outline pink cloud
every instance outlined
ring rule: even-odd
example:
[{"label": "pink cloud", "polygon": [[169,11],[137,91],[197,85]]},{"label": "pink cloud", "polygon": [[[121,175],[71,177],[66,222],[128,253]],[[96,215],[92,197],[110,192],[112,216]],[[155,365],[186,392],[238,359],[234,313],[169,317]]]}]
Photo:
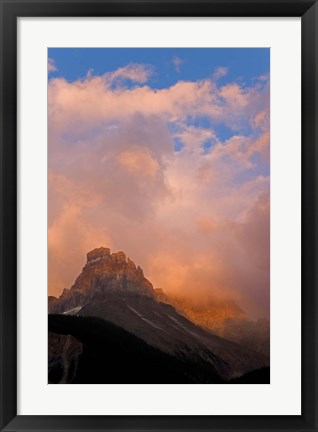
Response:
[{"label": "pink cloud", "polygon": [[114,82],[119,80],[127,79],[139,83],[146,83],[153,72],[152,67],[144,65],[138,64],[129,64],[129,65],[119,68],[115,71],[104,74],[103,77],[105,84],[109,85]]},{"label": "pink cloud", "polygon": [[174,132],[174,137],[179,139],[183,143],[185,147],[185,151],[196,152],[202,152],[202,144],[208,142],[213,142],[217,141],[216,135],[213,129],[209,128],[204,128],[186,124],[181,122],[179,125],[179,129],[175,134]]},{"label": "pink cloud", "polygon": [[55,64],[55,60],[51,58],[48,58],[48,73],[54,72],[58,70]]},{"label": "pink cloud", "polygon": [[228,68],[224,67],[219,67],[217,68],[216,68],[213,74],[213,79],[216,80],[220,79],[222,77],[226,76],[228,72]]},{"label": "pink cloud", "polygon": [[252,123],[255,128],[258,128],[262,130],[268,130],[269,128],[269,120],[270,122],[269,115],[269,111],[268,109],[264,109],[264,110],[258,112],[252,120]]},{"label": "pink cloud", "polygon": [[[61,78],[52,79],[49,84],[49,107],[50,127],[61,131],[72,131],[79,134],[108,122],[119,121],[126,121],[137,113],[147,116],[151,115],[160,117],[170,121],[184,120],[190,115],[194,117],[207,116],[216,122],[223,122],[230,127],[237,129],[242,122],[252,122],[251,115],[255,118],[258,112],[265,109],[267,88],[260,87],[250,88],[244,88],[235,83],[218,88],[212,80],[205,80],[197,82],[181,81],[168,88],[157,90],[144,86],[132,88],[110,88],[108,83],[116,76],[129,75],[137,77],[140,71],[130,70],[124,73],[122,68],[106,76],[87,77],[86,79],[70,83]],[[138,79],[147,79],[143,70]]]}]

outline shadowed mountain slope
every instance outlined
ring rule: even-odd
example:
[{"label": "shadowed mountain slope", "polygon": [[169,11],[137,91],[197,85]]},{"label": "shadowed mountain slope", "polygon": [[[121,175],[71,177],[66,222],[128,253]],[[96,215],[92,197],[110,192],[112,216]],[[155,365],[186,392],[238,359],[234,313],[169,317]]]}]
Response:
[{"label": "shadowed mountain slope", "polygon": [[105,383],[124,384],[131,383],[140,384],[145,383],[160,384],[223,383],[222,379],[213,367],[208,362],[191,360],[183,360],[152,347],[139,338],[117,326],[102,319],[96,318],[59,315],[49,315],[49,329],[50,341],[54,340],[54,348],[49,351],[49,383]]}]

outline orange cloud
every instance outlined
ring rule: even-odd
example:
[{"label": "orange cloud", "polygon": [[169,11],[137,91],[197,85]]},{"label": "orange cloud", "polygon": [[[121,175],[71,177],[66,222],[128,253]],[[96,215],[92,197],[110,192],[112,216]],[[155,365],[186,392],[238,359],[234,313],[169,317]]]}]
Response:
[{"label": "orange cloud", "polygon": [[118,160],[120,164],[133,174],[148,177],[155,177],[159,169],[159,165],[157,161],[151,156],[146,148],[138,148],[138,149],[122,151],[118,156]]},{"label": "orange cloud", "polygon": [[219,225],[216,224],[211,218],[207,217],[199,217],[196,221],[196,223],[200,232],[204,234],[209,234],[216,231],[218,229]]}]

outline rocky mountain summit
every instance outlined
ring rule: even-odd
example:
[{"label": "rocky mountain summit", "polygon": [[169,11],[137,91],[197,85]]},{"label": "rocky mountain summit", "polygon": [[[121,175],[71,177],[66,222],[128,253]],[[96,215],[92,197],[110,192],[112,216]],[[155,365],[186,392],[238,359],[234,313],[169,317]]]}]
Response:
[{"label": "rocky mountain summit", "polygon": [[127,257],[124,252],[111,253],[109,248],[101,247],[90,251],[87,255],[87,262],[78,278],[70,289],[64,289],[59,299],[49,296],[49,313],[65,313],[76,314],[83,305],[88,303],[94,298],[98,297],[105,298],[114,294],[119,296],[132,294],[136,296],[141,296],[155,298],[155,292],[151,283],[144,277],[143,270]]},{"label": "rocky mountain summit", "polygon": [[65,289],[59,298],[49,298],[49,313],[54,314],[101,318],[119,327],[142,340],[149,345],[183,361],[190,361],[211,370],[211,376],[218,376],[226,380],[240,376],[248,372],[268,365],[270,361],[267,357],[213,334],[197,325],[181,314],[171,305],[161,301],[152,285],[144,276],[142,269],[134,264],[123,252],[111,253],[108,248],[97,248],[87,254],[87,262],[78,278],[70,289]]}]

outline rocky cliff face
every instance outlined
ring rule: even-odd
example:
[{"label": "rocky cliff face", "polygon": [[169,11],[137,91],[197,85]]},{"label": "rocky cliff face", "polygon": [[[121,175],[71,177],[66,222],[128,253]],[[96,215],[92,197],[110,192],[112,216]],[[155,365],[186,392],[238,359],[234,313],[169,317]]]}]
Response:
[{"label": "rocky cliff face", "polygon": [[239,376],[251,370],[268,365],[268,358],[244,348],[239,345],[217,336],[203,329],[176,311],[174,307],[161,301],[149,281],[144,277],[142,269],[134,264],[123,252],[111,253],[108,248],[99,248],[87,253],[87,262],[78,278],[69,290],[64,290],[59,299],[50,300],[49,313],[102,318],[118,326],[140,338],[150,345],[181,359],[194,359],[198,362],[209,363],[224,380]]},{"label": "rocky cliff face", "polygon": [[78,362],[83,349],[82,344],[77,339],[70,335],[57,334],[49,331],[48,338],[48,381],[52,384],[60,384],[71,383],[75,377],[77,372]]}]

